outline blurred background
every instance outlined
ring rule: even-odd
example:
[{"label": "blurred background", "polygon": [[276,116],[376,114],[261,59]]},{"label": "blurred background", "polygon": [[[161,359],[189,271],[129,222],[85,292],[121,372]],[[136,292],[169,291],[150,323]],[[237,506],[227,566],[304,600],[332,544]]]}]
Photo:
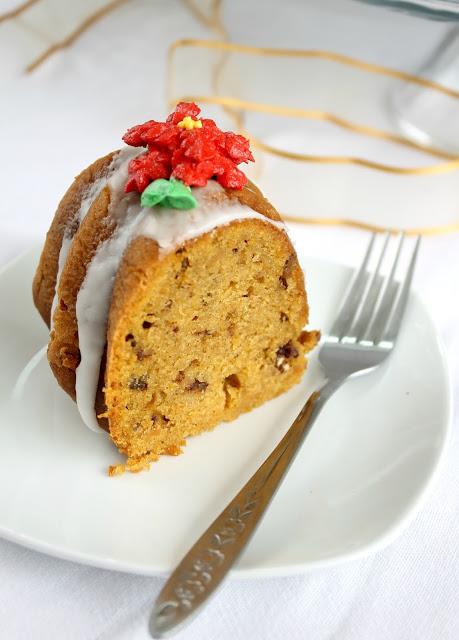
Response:
[{"label": "blurred background", "polygon": [[283,215],[306,224],[401,228],[436,233],[459,228],[457,181],[459,166],[459,25],[459,4],[453,1],[361,2],[354,0],[295,0],[248,2],[241,0],[81,0],[69,4],[54,0],[0,0],[0,69],[2,172],[1,231],[12,251],[18,233],[23,245],[41,241],[58,201],[75,175],[96,158],[121,145],[121,137],[127,127],[150,118],[162,119],[177,99],[197,98],[205,114],[217,118],[225,127],[242,130],[251,137],[258,161],[250,173]]}]

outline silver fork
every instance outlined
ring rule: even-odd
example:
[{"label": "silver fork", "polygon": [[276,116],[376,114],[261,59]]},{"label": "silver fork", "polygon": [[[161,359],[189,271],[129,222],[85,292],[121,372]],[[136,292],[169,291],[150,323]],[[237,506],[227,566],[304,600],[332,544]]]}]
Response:
[{"label": "silver fork", "polygon": [[387,276],[382,276],[382,266],[392,235],[387,231],[374,269],[370,273],[369,264],[375,253],[375,233],[372,237],[360,268],[356,271],[332,329],[323,340],[318,357],[324,373],[324,384],[312,394],[288,431],[274,450],[236,496],[209,527],[185,556],[169,578],[157,599],[150,620],[150,632],[153,638],[161,638],[172,635],[193,618],[220,584],[248,543],[294,458],[327,400],[348,378],[372,371],[386,359],[394,348],[406,306],[420,242],[420,236],[416,241],[404,278],[399,283],[395,278],[405,240],[404,234],[400,236],[392,265]]}]

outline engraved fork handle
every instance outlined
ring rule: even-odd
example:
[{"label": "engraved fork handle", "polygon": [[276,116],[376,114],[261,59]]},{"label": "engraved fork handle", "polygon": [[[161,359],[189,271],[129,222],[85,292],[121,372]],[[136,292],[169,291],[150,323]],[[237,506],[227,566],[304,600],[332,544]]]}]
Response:
[{"label": "engraved fork handle", "polygon": [[306,436],[327,400],[341,384],[341,380],[334,382],[327,382],[320,390],[313,393],[308,400],[284,437],[269,456],[241,490],[204,533],[185,556],[167,581],[156,601],[150,620],[150,632],[153,638],[163,638],[173,634],[192,619],[221,583],[248,543]]}]

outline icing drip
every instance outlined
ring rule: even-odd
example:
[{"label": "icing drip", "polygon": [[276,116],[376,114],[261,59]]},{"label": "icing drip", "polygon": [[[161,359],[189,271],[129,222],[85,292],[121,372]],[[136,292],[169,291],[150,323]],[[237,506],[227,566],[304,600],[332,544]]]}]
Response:
[{"label": "icing drip", "polygon": [[54,313],[57,305],[58,299],[58,287],[64,266],[67,259],[68,254],[72,242],[72,238],[65,233],[64,234],[59,254],[58,265],[58,270],[56,278],[56,283],[54,296],[51,309],[50,324],[51,322],[51,330],[53,327],[53,323]]},{"label": "icing drip", "polygon": [[131,158],[139,152],[128,148],[124,148],[114,156],[105,174],[96,179],[89,187],[81,200],[79,209],[64,231],[61,247],[59,253],[55,292],[51,309],[51,328],[52,328],[54,312],[57,305],[58,299],[57,291],[63,269],[65,265],[72,241],[73,237],[72,229],[78,228],[86,216],[93,203],[106,185],[108,180],[121,172],[123,179],[127,172],[127,165]]},{"label": "icing drip", "polygon": [[131,194],[122,196],[122,189],[125,179],[119,171],[108,183],[112,193],[109,214],[119,223],[111,239],[101,244],[88,267],[85,279],[77,297],[76,309],[81,360],[76,372],[76,392],[78,409],[85,424],[94,431],[100,431],[94,408],[99,376],[100,365],[106,342],[107,323],[114,280],[125,250],[134,237],[145,236],[156,240],[160,249],[160,256],[165,255],[187,240],[197,237],[218,227],[240,220],[251,218],[284,229],[283,223],[270,220],[246,206],[241,205],[238,200],[221,199],[223,188],[214,181],[210,181],[205,187],[193,189],[198,205],[195,209],[185,212],[177,209],[153,208],[140,208],[138,196]]},{"label": "icing drip", "polygon": [[99,376],[100,365],[104,350],[106,339],[107,320],[114,280],[121,258],[138,222],[139,206],[130,206],[126,211],[126,219],[115,231],[112,237],[101,244],[88,267],[84,282],[78,294],[76,306],[76,313],[78,326],[79,346],[81,357],[80,363],[76,371],[76,393],[78,409],[83,420],[88,427],[95,431],[100,431],[94,408]]}]

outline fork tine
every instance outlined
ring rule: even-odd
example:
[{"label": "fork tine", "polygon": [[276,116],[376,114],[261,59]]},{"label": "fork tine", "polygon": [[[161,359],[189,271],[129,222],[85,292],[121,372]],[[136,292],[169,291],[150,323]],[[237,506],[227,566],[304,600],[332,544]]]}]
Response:
[{"label": "fork tine", "polygon": [[382,287],[385,279],[380,275],[382,265],[391,235],[390,232],[386,231],[383,244],[377,263],[376,267],[368,282],[360,301],[357,307],[352,325],[349,330],[349,336],[359,341],[366,329],[370,321]]},{"label": "fork tine", "polygon": [[419,250],[421,240],[421,236],[418,235],[416,242],[404,280],[399,289],[398,295],[392,305],[389,316],[381,336],[381,347],[385,342],[389,347],[395,343],[399,330],[406,306]]},{"label": "fork tine", "polygon": [[372,252],[376,236],[373,232],[363,260],[360,267],[352,279],[335,321],[330,331],[329,336],[333,338],[340,338],[349,326],[352,320],[356,306],[359,301],[367,279],[366,269]]},{"label": "fork tine", "polygon": [[390,272],[384,284],[379,300],[375,306],[374,311],[361,342],[376,343],[380,337],[387,323],[393,303],[397,293],[398,286],[395,282],[395,275],[404,242],[406,237],[405,232],[401,232],[396,253]]}]

